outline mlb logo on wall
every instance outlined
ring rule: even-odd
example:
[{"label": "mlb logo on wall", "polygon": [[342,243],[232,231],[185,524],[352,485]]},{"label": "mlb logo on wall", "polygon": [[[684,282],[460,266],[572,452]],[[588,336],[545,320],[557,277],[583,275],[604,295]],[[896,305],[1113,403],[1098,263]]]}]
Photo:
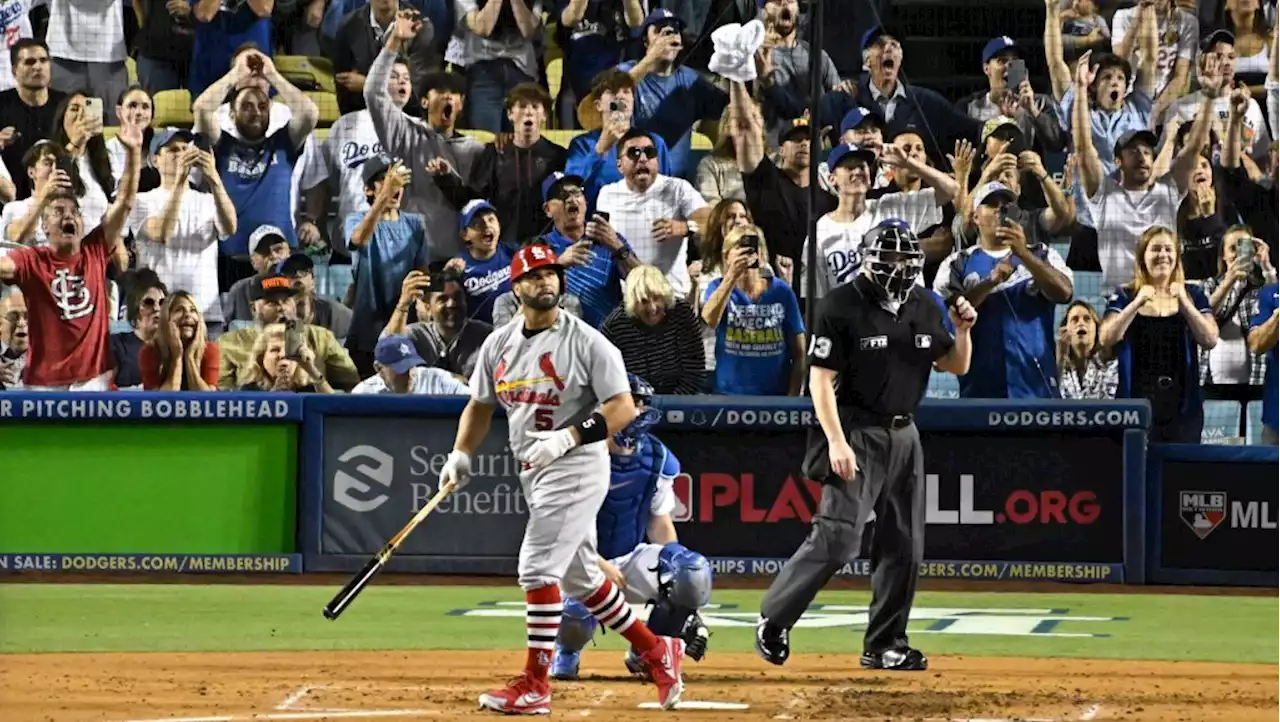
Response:
[{"label": "mlb logo on wall", "polygon": [[686,473],[682,473],[673,478],[673,489],[675,500],[675,506],[671,513],[672,522],[690,522],[693,516],[692,503],[693,494],[692,487],[692,477]]},{"label": "mlb logo on wall", "polygon": [[1183,491],[1180,495],[1180,516],[1184,523],[1202,540],[1214,531],[1226,517],[1227,501],[1226,494],[1221,492]]}]

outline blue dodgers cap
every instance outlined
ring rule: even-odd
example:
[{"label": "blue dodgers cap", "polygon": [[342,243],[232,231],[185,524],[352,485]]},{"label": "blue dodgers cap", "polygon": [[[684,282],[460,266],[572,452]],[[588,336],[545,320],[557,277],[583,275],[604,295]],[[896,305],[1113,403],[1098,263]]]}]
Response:
[{"label": "blue dodgers cap", "polygon": [[559,184],[572,181],[576,182],[580,186],[585,184],[584,179],[580,176],[556,171],[547,176],[542,183],[542,194],[544,202],[549,201]]},{"label": "blue dodgers cap", "polygon": [[870,148],[866,148],[854,143],[848,143],[835,146],[828,155],[827,164],[829,171],[834,172],[840,162],[848,157],[854,157],[863,159],[869,165],[874,165],[876,161],[876,155]]},{"label": "blue dodgers cap", "polygon": [[982,54],[982,62],[985,64],[1001,53],[1011,50],[1017,52],[1017,44],[1010,36],[999,36],[988,41],[984,47]]},{"label": "blue dodgers cap", "polygon": [[379,364],[393,370],[396,374],[401,375],[408,373],[414,367],[426,365],[425,361],[418,353],[415,347],[408,337],[400,335],[389,335],[378,340],[374,352],[374,360]]},{"label": "blue dodgers cap", "polygon": [[684,22],[669,10],[660,8],[652,11],[645,19],[643,25],[643,29],[647,30],[650,26],[659,25],[675,25],[682,29],[684,28]]},{"label": "blue dodgers cap", "polygon": [[187,130],[179,128],[166,128],[154,134],[149,147],[150,154],[157,155],[163,147],[175,140],[183,140],[189,143],[194,140],[194,134]]},{"label": "blue dodgers cap", "polygon": [[384,175],[390,168],[395,161],[387,155],[379,154],[370,157],[364,161],[361,170],[362,179],[366,187],[374,183]]},{"label": "blue dodgers cap", "polygon": [[870,121],[874,123],[883,130],[884,125],[879,116],[875,113],[864,108],[855,106],[843,118],[840,125],[840,134],[842,135],[849,130],[857,128],[865,122]]},{"label": "blue dodgers cap", "polygon": [[900,40],[900,36],[897,31],[892,28],[881,26],[874,26],[866,31],[863,35],[860,49],[864,52],[881,38],[886,36]]},{"label": "blue dodgers cap", "polygon": [[461,224],[463,228],[469,227],[477,215],[484,211],[490,211],[496,214],[497,209],[486,200],[480,199],[476,199],[467,203],[461,210]]}]

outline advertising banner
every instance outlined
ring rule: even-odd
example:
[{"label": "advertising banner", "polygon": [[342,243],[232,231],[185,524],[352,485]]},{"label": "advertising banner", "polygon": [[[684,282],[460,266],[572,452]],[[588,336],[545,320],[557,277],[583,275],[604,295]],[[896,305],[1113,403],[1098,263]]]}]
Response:
[{"label": "advertising banner", "polygon": [[[1116,437],[1019,432],[965,432],[925,433],[928,560],[924,573],[934,577],[1122,582],[1122,449]],[[725,432],[668,429],[659,434],[681,462],[683,472],[676,482],[677,509],[673,515],[682,542],[712,558],[719,574],[770,574],[778,559],[786,559],[804,538],[822,490],[819,484],[801,478],[798,469],[805,439],[802,430]],[[440,468],[451,449],[457,425],[453,419],[326,416],[324,426],[321,554],[367,556],[381,547],[435,492]],[[415,556],[515,559],[528,515],[502,419],[497,419],[474,463],[475,479],[467,488],[445,500],[428,521],[406,540],[396,556],[403,564]],[[860,577],[869,571],[855,562],[840,573]]]},{"label": "advertising banner", "polygon": [[[324,497],[323,502],[321,553],[372,555],[436,493],[440,470],[453,446],[457,424],[456,419],[328,416],[324,423],[323,460]],[[466,488],[447,497],[432,514],[400,547],[397,557],[420,555],[459,557],[514,558],[518,552],[528,514],[518,478],[518,466],[506,442],[507,432],[505,419],[495,417],[490,432],[473,460],[473,480]]]},{"label": "advertising banner", "polygon": [[[926,473],[926,559],[1120,564],[1123,560],[1123,470],[1121,441],[1113,437],[1020,432],[991,433],[922,432]],[[751,431],[734,434],[683,431],[662,436],[681,462],[683,474],[677,481],[677,528],[683,543],[711,557],[789,557],[804,537],[821,494],[821,484],[802,478],[799,469],[805,446],[804,433],[798,431]]]},{"label": "advertising banner", "polygon": [[0,572],[45,572],[151,574],[275,574],[284,573],[297,574],[302,572],[302,555],[295,554],[95,554],[0,554]]},{"label": "advertising banner", "polygon": [[1224,473],[1221,462],[1164,459],[1162,464],[1160,501],[1161,535],[1159,550],[1162,567],[1178,569],[1277,572],[1278,518],[1280,507],[1275,463],[1232,463],[1229,473]]},{"label": "advertising banner", "polygon": [[[0,485],[0,553],[69,555],[82,554],[289,554],[295,551],[298,425],[291,421],[269,423],[241,418],[236,423],[135,421],[146,408],[158,414],[160,408],[219,412],[218,401],[211,406],[174,404],[164,397],[121,398],[128,394],[79,394],[81,399],[29,398],[15,394],[2,400],[17,408],[52,409],[80,420],[0,422],[0,449],[4,449],[4,481]],[[301,412],[297,401],[276,410],[272,402],[249,399],[223,405],[223,412]],[[106,420],[103,411],[134,413]]]}]

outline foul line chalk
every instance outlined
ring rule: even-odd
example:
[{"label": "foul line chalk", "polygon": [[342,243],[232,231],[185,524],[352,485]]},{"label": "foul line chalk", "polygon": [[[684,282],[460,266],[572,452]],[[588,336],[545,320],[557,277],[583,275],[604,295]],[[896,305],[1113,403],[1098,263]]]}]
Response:
[{"label": "foul line chalk", "polygon": [[794,718],[789,712],[799,706],[802,700],[798,697],[792,697],[785,706],[785,711],[774,715],[772,719],[777,720],[790,720]]},{"label": "foul line chalk", "polygon": [[1094,703],[1082,711],[1078,719],[1085,722],[1094,720],[1098,715],[1102,708],[1100,704]]},{"label": "foul line chalk", "polygon": [[405,717],[417,717],[440,716],[446,713],[441,710],[406,709],[402,710],[358,710],[344,711],[322,710],[299,712],[283,712],[259,714],[233,715],[222,715],[175,718],[171,717],[128,720],[122,722],[267,722],[281,720],[298,720],[344,718],[375,718],[400,716]]},{"label": "foul line chalk", "polygon": [[[678,702],[673,709],[680,710],[706,710],[729,711],[741,711],[749,709],[751,705],[744,703],[737,703],[689,700]],[[646,702],[637,705],[637,709],[661,709],[661,705],[656,702]]]}]

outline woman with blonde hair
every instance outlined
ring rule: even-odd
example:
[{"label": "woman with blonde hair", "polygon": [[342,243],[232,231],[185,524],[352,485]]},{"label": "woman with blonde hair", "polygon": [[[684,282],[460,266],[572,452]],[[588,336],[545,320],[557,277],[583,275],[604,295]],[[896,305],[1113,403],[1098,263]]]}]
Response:
[{"label": "woman with blonde hair", "polygon": [[317,367],[315,353],[307,343],[305,334],[299,334],[297,340],[297,360],[288,358],[289,330],[285,324],[269,324],[262,328],[255,340],[251,353],[253,367],[250,381],[239,389],[247,391],[274,391],[308,393],[334,393],[333,389],[324,377],[322,370]]},{"label": "woman with blonde hair", "polygon": [[746,197],[742,174],[737,162],[735,142],[730,131],[730,108],[726,107],[722,113],[719,123],[716,141],[711,151],[698,164],[696,176],[696,185],[699,192],[709,205],[714,205],[724,200],[732,200],[745,201]]},{"label": "woman with blonde hair", "polygon": [[716,365],[713,388],[715,393],[742,395],[799,395],[803,378],[805,347],[805,331],[796,294],[787,282],[775,276],[762,276],[761,266],[768,257],[768,248],[763,232],[755,225],[735,228],[726,235],[722,251],[724,276],[713,281],[705,293],[701,314],[703,321],[716,332]]},{"label": "woman with blonde hair", "polygon": [[1059,327],[1057,350],[1057,364],[1059,376],[1059,388],[1064,399],[1110,400],[1115,398],[1118,386],[1118,362],[1108,350],[1101,347],[1099,341],[1100,317],[1088,302],[1076,299],[1068,307]]},{"label": "woman with blonde hair", "polygon": [[1217,344],[1219,333],[1209,301],[1200,287],[1186,285],[1177,238],[1170,228],[1156,226],[1145,231],[1140,238],[1135,253],[1135,277],[1132,283],[1119,288],[1109,301],[1099,334],[1101,347],[1114,348],[1119,366],[1118,398],[1147,398],[1151,403],[1153,420],[1150,440],[1154,442],[1199,443],[1203,422],[1203,400],[1199,379],[1199,348],[1211,349]]},{"label": "woman with blonde hair", "polygon": [[676,298],[674,290],[658,268],[646,265],[633,269],[627,278],[623,301],[602,323],[600,330],[621,352],[626,370],[645,378],[659,394],[695,394],[701,392],[705,370],[704,350],[697,318],[687,301]]},{"label": "woman with blonde hair", "polygon": [[216,342],[208,340],[205,322],[192,294],[185,291],[179,291],[170,295],[165,301],[160,311],[157,331],[152,339],[139,353],[143,390],[182,391],[217,391],[220,357],[220,351]]}]

